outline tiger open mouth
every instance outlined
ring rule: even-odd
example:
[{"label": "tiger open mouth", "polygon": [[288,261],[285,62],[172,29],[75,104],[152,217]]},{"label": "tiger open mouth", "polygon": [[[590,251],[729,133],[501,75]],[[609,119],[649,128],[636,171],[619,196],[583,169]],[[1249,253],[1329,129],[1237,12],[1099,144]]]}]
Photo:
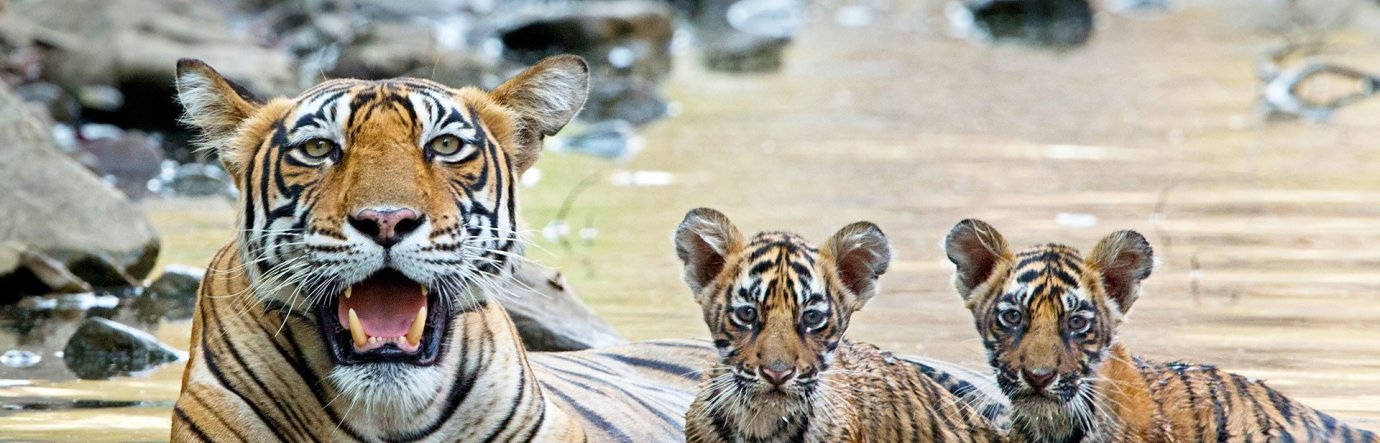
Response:
[{"label": "tiger open mouth", "polygon": [[445,303],[438,303],[439,298],[423,285],[413,281],[395,270],[385,269],[347,288],[336,299],[318,306],[316,313],[328,350],[337,364],[344,365],[383,362],[397,362],[423,366],[434,364],[443,350],[442,336],[449,330],[451,314]]}]

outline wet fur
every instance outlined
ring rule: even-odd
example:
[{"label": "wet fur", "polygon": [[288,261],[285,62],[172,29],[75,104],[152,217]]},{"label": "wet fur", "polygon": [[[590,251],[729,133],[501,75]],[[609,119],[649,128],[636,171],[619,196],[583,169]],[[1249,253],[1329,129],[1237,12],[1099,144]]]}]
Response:
[{"label": "wet fur", "polygon": [[[1179,362],[1159,363],[1135,357],[1116,337],[1116,330],[1139,295],[1139,283],[1150,275],[1153,253],[1146,239],[1132,231],[1117,231],[1100,241],[1086,259],[1074,248],[1051,243],[1013,253],[1000,233],[984,222],[967,219],[954,227],[945,242],[948,255],[957,267],[953,283],[971,311],[1000,386],[1012,402],[1012,441],[1047,442],[1149,442],[1260,441],[1283,442],[1378,441],[1374,433],[1347,426],[1329,415],[1299,403],[1259,381],[1232,374],[1212,366]],[[1035,389],[1023,372],[1052,367],[1057,377],[1049,389]],[[1082,334],[1074,330],[1068,320],[1073,315],[1090,315],[1093,323]],[[1000,318],[1002,311],[1011,309],[1022,311],[1023,323],[1008,323]]]},{"label": "wet fur", "polygon": [[[187,110],[186,122],[201,130],[201,146],[215,150],[241,189],[236,235],[210,265],[200,291],[182,389],[173,411],[173,441],[667,441],[682,437],[683,413],[693,396],[700,369],[713,358],[710,346],[697,342],[650,342],[605,349],[560,354],[527,353],[508,315],[494,297],[511,296],[505,286],[522,251],[515,183],[540,154],[542,138],[555,133],[577,112],[584,98],[589,69],[579,57],[559,56],[545,60],[491,92],[470,88],[451,88],[421,79],[329,80],[295,98],[256,99],[199,61],[183,59],[178,66],[179,96]],[[337,365],[327,353],[313,308],[387,265],[429,288],[454,309],[438,361],[430,366],[384,363]],[[421,228],[389,248],[382,248],[345,222],[356,210],[380,207],[407,207],[425,215]],[[458,135],[467,145],[454,159],[437,158],[423,148],[437,134]],[[309,138],[327,138],[341,145],[326,158],[304,157],[302,145]]]},{"label": "wet fur", "polygon": [[[704,317],[721,357],[719,363],[706,372],[704,384],[687,414],[687,440],[691,442],[774,442],[997,441],[1000,437],[988,420],[967,401],[936,382],[934,369],[920,362],[899,358],[868,344],[843,339],[851,314],[862,307],[877,291],[877,277],[884,273],[890,260],[890,245],[877,227],[864,221],[844,227],[818,249],[790,232],[767,232],[745,239],[720,212],[701,208],[688,214],[676,234],[677,253],[685,265],[686,280],[704,310]],[[798,375],[778,388],[765,381],[762,368],[789,368]],[[735,317],[735,310],[749,306],[761,314],[752,324]],[[824,312],[827,320],[821,327],[804,323],[804,312]]]}]

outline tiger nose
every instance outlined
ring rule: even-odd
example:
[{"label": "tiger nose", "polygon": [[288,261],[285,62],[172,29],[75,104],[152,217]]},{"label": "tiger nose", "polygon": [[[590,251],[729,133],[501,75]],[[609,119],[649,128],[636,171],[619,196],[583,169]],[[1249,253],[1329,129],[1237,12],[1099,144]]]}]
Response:
[{"label": "tiger nose", "polygon": [[1028,384],[1037,389],[1042,389],[1048,386],[1055,380],[1054,368],[1044,367],[1026,370],[1022,370],[1023,375]]},{"label": "tiger nose", "polygon": [[772,384],[778,386],[785,384],[796,372],[794,367],[783,367],[786,365],[770,365],[761,367],[760,370],[762,377]]},{"label": "tiger nose", "polygon": [[404,208],[386,210],[364,209],[349,218],[350,225],[360,232],[370,237],[373,241],[386,248],[395,244],[415,230],[423,223],[424,217],[412,210]]}]

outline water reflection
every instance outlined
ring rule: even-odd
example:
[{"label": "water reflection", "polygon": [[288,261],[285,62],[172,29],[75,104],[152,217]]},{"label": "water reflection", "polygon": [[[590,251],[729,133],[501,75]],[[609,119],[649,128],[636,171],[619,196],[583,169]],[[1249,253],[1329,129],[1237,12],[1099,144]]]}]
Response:
[{"label": "water reflection", "polygon": [[[0,307],[0,343],[13,343],[0,359],[0,379],[64,381],[80,378],[102,379],[147,369],[153,365],[169,362],[169,350],[157,346],[157,340],[147,334],[155,331],[164,321],[189,319],[194,309],[195,298],[160,297],[154,293],[131,289],[120,292],[86,293],[26,297],[18,304]],[[85,324],[88,334],[72,341]]]}]

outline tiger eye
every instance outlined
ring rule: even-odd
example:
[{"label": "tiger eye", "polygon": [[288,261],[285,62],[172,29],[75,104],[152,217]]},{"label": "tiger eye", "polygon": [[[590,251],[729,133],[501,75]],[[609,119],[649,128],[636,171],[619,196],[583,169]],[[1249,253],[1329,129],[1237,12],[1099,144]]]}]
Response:
[{"label": "tiger eye", "polygon": [[446,156],[455,154],[460,150],[462,143],[460,139],[456,136],[447,134],[439,136],[431,140],[427,145],[427,149],[438,155]]},{"label": "tiger eye", "polygon": [[1022,316],[1019,310],[1010,309],[1002,311],[998,314],[998,317],[1003,326],[1010,327],[1015,327],[1021,324]]},{"label": "tiger eye", "polygon": [[335,149],[335,143],[329,140],[322,138],[315,138],[307,141],[302,148],[304,153],[313,158],[323,158],[329,156]]},{"label": "tiger eye", "polygon": [[801,321],[804,326],[811,329],[822,327],[827,318],[824,312],[815,310],[808,311],[805,311],[802,315]]},{"label": "tiger eye", "polygon": [[1068,318],[1067,325],[1068,330],[1074,333],[1083,333],[1090,329],[1091,323],[1088,318],[1080,315],[1076,315]]},{"label": "tiger eye", "polygon": [[754,307],[748,306],[740,306],[734,309],[733,313],[738,321],[744,324],[753,324],[757,319],[757,311]]}]

